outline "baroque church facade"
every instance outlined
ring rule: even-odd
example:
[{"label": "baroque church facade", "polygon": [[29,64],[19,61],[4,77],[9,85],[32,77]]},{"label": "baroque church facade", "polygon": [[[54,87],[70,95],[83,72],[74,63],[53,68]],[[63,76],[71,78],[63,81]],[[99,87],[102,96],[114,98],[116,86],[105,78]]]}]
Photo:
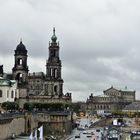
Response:
[{"label": "baroque church facade", "polygon": [[49,54],[48,59],[46,62],[46,75],[42,72],[37,72],[29,73],[29,68],[27,64],[28,52],[24,44],[23,44],[21,40],[19,44],[16,48],[14,56],[15,57],[15,61],[14,65],[12,69],[12,74],[5,74],[3,71],[3,65],[0,66],[0,76],[9,79],[17,80],[18,84],[19,94],[19,103],[22,107],[24,103],[29,102],[40,102],[44,103],[49,102],[71,102],[71,93],[68,93],[64,94],[63,91],[63,84],[64,82],[61,75],[61,70],[62,66],[61,61],[59,57],[59,49],[60,49],[58,41],[57,43],[57,38],[55,34],[55,27],[53,30],[53,35],[51,38],[51,43],[49,43]]}]

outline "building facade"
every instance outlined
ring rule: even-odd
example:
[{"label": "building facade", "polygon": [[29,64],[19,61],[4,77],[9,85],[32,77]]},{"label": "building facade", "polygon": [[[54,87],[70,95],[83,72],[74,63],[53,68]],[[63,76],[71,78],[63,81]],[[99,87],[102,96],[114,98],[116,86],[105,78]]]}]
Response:
[{"label": "building facade", "polygon": [[59,55],[59,51],[60,49],[58,41],[57,43],[57,38],[55,34],[55,27],[53,30],[53,34],[51,38],[51,43],[49,43],[49,55],[46,64],[46,75],[42,72],[38,72],[28,73],[29,69],[27,64],[28,60],[27,61],[28,56],[28,52],[25,46],[22,42],[22,39],[19,44],[20,45],[17,45],[14,56],[15,60],[14,66],[13,66],[12,70],[12,74],[8,75],[3,72],[3,65],[0,65],[0,76],[2,76],[8,79],[16,80],[18,85],[19,91],[19,105],[20,103],[22,107],[25,102],[44,102],[42,103],[49,102],[71,102],[71,93],[68,93],[64,94],[63,91],[63,84],[64,82],[61,75],[61,70],[62,66],[61,61]]},{"label": "building facade", "polygon": [[63,96],[63,80],[61,76],[61,67],[62,67],[60,58],[59,57],[59,44],[55,41],[57,41],[57,37],[55,35],[55,28],[53,31],[53,35],[51,39],[52,41],[49,45],[49,57],[46,64],[46,81],[45,90],[46,88],[45,93],[46,95],[50,95],[54,96],[56,95],[60,97]]},{"label": "building facade", "polygon": [[3,79],[5,78],[0,77],[0,103],[7,102],[7,101],[12,102],[16,101],[19,97],[19,92],[17,84],[17,81],[13,80]]},{"label": "building facade", "polygon": [[96,96],[92,96],[94,95],[92,93],[87,100],[86,105],[87,103],[87,109],[91,111],[92,114],[105,115],[111,114],[111,113],[116,111],[120,111],[124,108],[129,104],[130,104],[135,101],[135,91],[121,90],[119,90],[115,88],[112,85],[112,87],[102,92],[104,93],[104,94]]},{"label": "building facade", "polygon": [[29,93],[28,91],[29,96],[34,95],[43,95],[44,93],[44,83],[46,79],[46,77],[44,73],[42,72],[32,72],[34,73],[29,73],[28,78],[28,87]]}]

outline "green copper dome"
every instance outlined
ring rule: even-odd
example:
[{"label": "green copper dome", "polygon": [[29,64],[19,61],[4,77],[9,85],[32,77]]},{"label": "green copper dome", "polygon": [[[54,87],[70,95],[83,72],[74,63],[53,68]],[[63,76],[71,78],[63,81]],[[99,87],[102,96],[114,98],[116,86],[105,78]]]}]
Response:
[{"label": "green copper dome", "polygon": [[56,42],[57,38],[55,34],[55,28],[53,28],[53,36],[51,38],[52,42]]}]

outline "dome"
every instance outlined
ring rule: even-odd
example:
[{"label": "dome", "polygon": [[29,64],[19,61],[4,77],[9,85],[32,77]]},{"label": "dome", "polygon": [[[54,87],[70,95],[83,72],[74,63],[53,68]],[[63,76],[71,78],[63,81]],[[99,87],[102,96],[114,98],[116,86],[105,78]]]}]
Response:
[{"label": "dome", "polygon": [[20,41],[20,43],[17,47],[15,51],[16,53],[21,54],[26,54],[27,52],[25,45],[21,42],[23,41]]},{"label": "dome", "polygon": [[51,38],[52,42],[56,42],[57,38],[54,34]]}]

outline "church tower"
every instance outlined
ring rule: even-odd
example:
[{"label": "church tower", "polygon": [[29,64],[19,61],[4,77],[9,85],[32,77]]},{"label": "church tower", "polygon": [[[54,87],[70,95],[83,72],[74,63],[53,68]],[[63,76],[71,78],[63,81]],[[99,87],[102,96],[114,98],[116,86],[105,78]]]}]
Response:
[{"label": "church tower", "polygon": [[57,42],[57,38],[55,34],[55,28],[53,28],[53,36],[51,38],[51,43],[49,43],[49,57],[47,61],[46,68],[46,80],[47,78],[46,93],[44,93],[51,96],[55,96],[56,95],[60,97],[63,95],[63,79],[61,77],[61,61],[59,57],[59,43]]},{"label": "church tower", "polygon": [[14,54],[15,58],[15,62],[14,66],[12,70],[13,75],[13,79],[18,80],[18,86],[21,87],[26,87],[27,84],[28,74],[27,58],[27,52],[26,48],[22,42],[22,40],[21,40],[15,51],[15,56]]}]

